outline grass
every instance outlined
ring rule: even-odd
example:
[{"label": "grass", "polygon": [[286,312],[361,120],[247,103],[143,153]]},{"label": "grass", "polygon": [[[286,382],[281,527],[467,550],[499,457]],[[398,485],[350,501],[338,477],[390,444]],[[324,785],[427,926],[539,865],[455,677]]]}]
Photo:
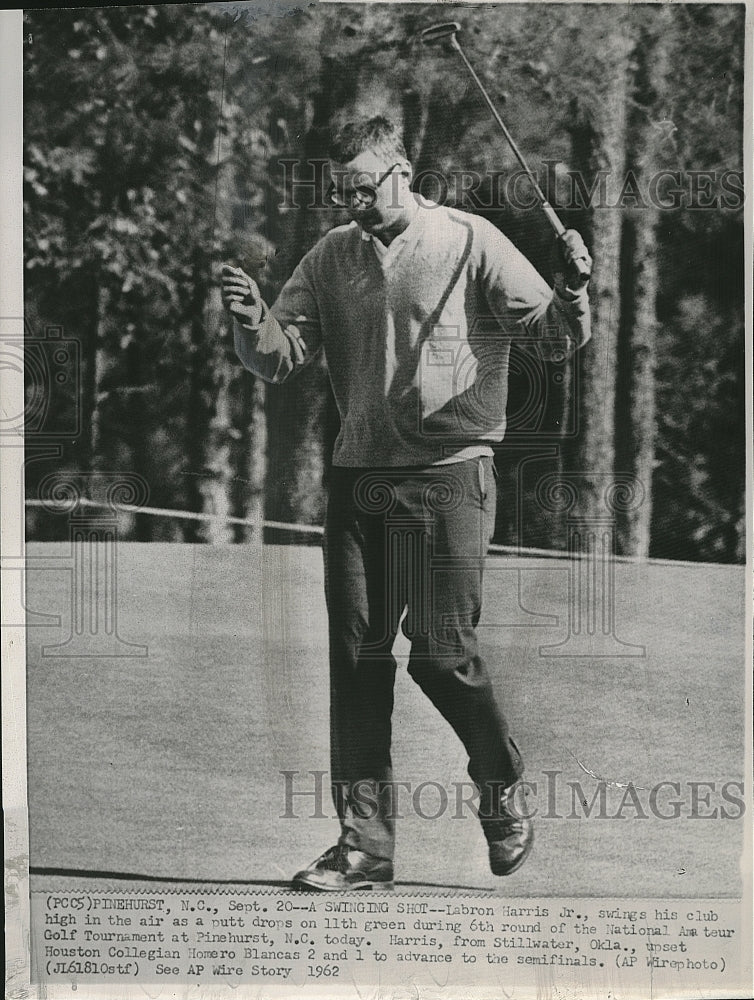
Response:
[{"label": "grass", "polygon": [[[309,771],[328,769],[328,699],[326,629],[320,549],[274,545],[226,547],[126,543],[117,548],[119,636],[149,648],[146,658],[41,656],[41,646],[57,644],[70,633],[70,575],[67,544],[29,544],[28,607],[62,617],[60,626],[31,626],[28,635],[28,750],[32,888],[61,888],[66,884],[123,884],[123,877],[204,882],[278,886],[338,837],[336,820],[308,818],[311,798],[297,799],[300,819],[284,819],[284,770],[300,772],[298,787],[312,789]],[[690,782],[715,782],[707,807],[702,788],[697,813],[725,806],[719,790],[725,782],[744,781],[744,569],[739,567],[616,565],[616,631],[621,640],[646,646],[644,658],[551,657],[539,650],[567,636],[567,562],[493,557],[488,561],[481,640],[502,703],[527,763],[527,778],[537,784],[537,839],[530,861],[507,881],[490,875],[482,833],[474,817],[453,818],[453,783],[466,780],[464,752],[452,732],[402,670],[398,671],[394,723],[394,761],[397,780],[437,782],[451,794],[445,815],[430,821],[408,810],[398,824],[397,889],[470,887],[509,896],[725,897],[739,895],[743,820],[693,818]],[[625,806],[622,818],[569,817],[573,782],[591,799],[604,777],[607,817],[614,816],[632,781],[640,809]],[[650,790],[662,780],[681,784],[682,817],[660,820],[648,806]],[[420,803],[426,814],[438,808],[439,793],[428,785]],[[657,799],[661,810],[674,795],[666,788]],[[557,806],[547,813],[547,780]],[[398,640],[399,663],[405,664],[406,641]]]}]

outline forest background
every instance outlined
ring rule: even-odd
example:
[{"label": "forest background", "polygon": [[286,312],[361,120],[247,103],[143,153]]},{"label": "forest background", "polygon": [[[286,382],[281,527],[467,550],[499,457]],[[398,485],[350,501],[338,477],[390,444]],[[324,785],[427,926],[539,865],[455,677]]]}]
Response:
[{"label": "forest background", "polygon": [[[552,235],[512,155],[456,56],[420,46],[418,32],[439,19],[460,21],[464,48],[566,224],[582,231],[596,261],[591,286],[593,341],[571,360],[545,361],[524,344],[512,353],[508,437],[495,456],[500,485],[496,543],[563,550],[567,544],[566,506],[542,502],[541,484],[554,475],[572,485],[573,515],[597,520],[604,515],[605,481],[618,488],[616,550],[619,554],[742,563],[745,553],[745,461],[743,87],[745,7],[738,4],[511,4],[484,6],[437,5],[266,4],[261,2],[30,10],[25,13],[24,128],[25,178],[24,210],[27,395],[27,498],[37,499],[50,472],[82,474],[94,502],[108,473],[140,476],[153,507],[215,515],[206,520],[121,514],[120,538],[243,543],[256,529],[227,519],[321,525],[327,469],[338,421],[321,359],[283,387],[267,387],[237,363],[219,297],[219,265],[231,259],[254,274],[269,302],[312,243],[343,218],[324,204],[327,124],[355,111],[391,114],[402,123],[420,194],[484,215],[510,237],[550,281]],[[68,519],[31,505],[27,510],[27,538],[67,538]]]}]

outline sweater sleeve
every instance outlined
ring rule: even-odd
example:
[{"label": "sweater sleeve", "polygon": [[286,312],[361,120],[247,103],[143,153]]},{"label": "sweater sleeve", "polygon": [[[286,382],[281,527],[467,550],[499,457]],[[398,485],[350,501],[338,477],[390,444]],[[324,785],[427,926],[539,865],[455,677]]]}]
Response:
[{"label": "sweater sleeve", "polygon": [[586,288],[562,295],[550,288],[526,257],[495,227],[485,220],[479,218],[481,241],[479,278],[490,310],[511,336],[537,339],[542,354],[546,359],[555,353],[569,353],[585,344],[591,337],[590,310]]},{"label": "sweater sleeve", "polygon": [[271,308],[264,307],[259,324],[252,324],[235,317],[233,322],[235,350],[244,367],[270,383],[281,383],[311,361],[319,351],[322,341],[318,305],[312,273],[312,253],[310,252],[298,265]]}]

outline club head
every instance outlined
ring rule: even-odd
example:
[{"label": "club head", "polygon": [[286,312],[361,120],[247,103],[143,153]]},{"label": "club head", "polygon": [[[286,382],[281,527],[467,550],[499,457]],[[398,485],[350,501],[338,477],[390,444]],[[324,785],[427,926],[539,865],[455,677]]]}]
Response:
[{"label": "club head", "polygon": [[456,35],[461,29],[460,22],[446,22],[434,25],[422,30],[420,34],[421,39],[424,44],[437,44],[449,40],[454,39]]}]

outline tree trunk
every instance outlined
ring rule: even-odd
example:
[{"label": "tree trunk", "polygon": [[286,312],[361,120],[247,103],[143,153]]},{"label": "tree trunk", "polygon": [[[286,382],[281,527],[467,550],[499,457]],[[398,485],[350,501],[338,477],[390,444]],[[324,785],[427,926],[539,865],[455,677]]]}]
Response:
[{"label": "tree trunk", "polygon": [[190,509],[213,516],[205,521],[187,521],[184,530],[187,542],[225,543],[232,541],[232,530],[224,520],[230,513],[230,496],[233,473],[230,462],[230,446],[231,434],[229,388],[232,374],[223,328],[224,319],[219,287],[208,287],[207,265],[202,255],[198,253],[194,268],[193,314],[191,323],[192,353],[187,421],[186,453],[189,474],[187,491]]},{"label": "tree trunk", "polygon": [[[643,499],[618,514],[618,548],[624,554],[647,558],[650,546],[656,427],[655,381],[657,325],[656,304],[658,289],[657,233],[658,209],[648,202],[629,212],[626,222],[621,359],[623,363],[622,381],[627,388],[623,399],[619,398],[617,428],[621,429],[616,442],[616,465],[635,479]],[[669,57],[668,48],[671,26],[668,22],[668,11],[661,6],[651,12],[652,20],[639,35],[635,55],[636,79],[629,128],[629,166],[637,177],[639,191],[645,191],[652,175],[662,166],[661,134],[654,123],[663,117],[662,101],[666,91]]]},{"label": "tree trunk", "polygon": [[234,404],[233,425],[232,465],[235,473],[232,486],[232,507],[234,516],[254,521],[259,527],[252,528],[242,525],[234,525],[234,542],[257,542],[262,540],[262,523],[264,516],[264,497],[266,474],[266,458],[267,436],[265,417],[265,385],[261,379],[242,369],[233,380],[231,395]]},{"label": "tree trunk", "polygon": [[[579,401],[574,399],[574,365],[578,363],[576,358],[572,357],[565,359],[553,376],[559,389],[557,400],[561,406],[558,421],[561,438],[557,448],[555,463],[555,471],[559,481],[566,477],[570,467],[569,453],[570,437],[574,424],[573,407]],[[568,542],[567,510],[563,507],[552,512],[552,526],[547,543],[548,547],[555,549],[564,549]]]},{"label": "tree trunk", "polygon": [[[265,393],[265,405],[267,436],[267,471],[265,491],[265,515],[268,520],[306,524],[321,524],[324,508],[323,480],[326,461],[323,444],[327,390],[327,379],[323,363],[318,359],[284,385],[270,387]],[[284,265],[275,268],[278,285],[273,291],[274,296],[300,259],[324,233],[331,221],[330,214],[301,203],[290,213],[273,215],[274,241],[285,248]],[[328,122],[329,95],[326,87],[314,94],[315,120],[298,151],[297,177],[304,182],[314,170],[306,161],[323,157],[326,151],[320,133],[320,128]],[[302,186],[297,193],[305,201],[312,198],[311,191]],[[280,541],[288,541],[296,536],[280,535]]]},{"label": "tree trunk", "polygon": [[[233,439],[238,436],[232,420],[232,386],[237,367],[217,275],[212,273],[213,251],[205,246],[197,246],[192,265],[194,290],[191,319],[192,354],[189,409],[187,417],[188,480],[193,509],[212,516],[205,521],[187,523],[187,540],[222,544],[234,541],[234,530],[227,520],[231,513],[234,472],[232,461]],[[212,235],[219,243],[231,231],[233,187],[233,160],[224,153],[222,132],[218,132],[214,140],[213,158],[217,169]]]},{"label": "tree trunk", "polygon": [[[125,385],[118,387],[122,395],[122,401],[115,412],[124,414],[123,426],[119,428],[129,452],[131,470],[148,485],[149,493],[146,502],[156,506],[169,506],[160,495],[161,483],[149,481],[154,469],[149,429],[151,410],[148,404],[150,390],[148,373],[145,369],[144,346],[144,332],[139,330],[123,351],[123,363],[125,371]],[[132,527],[128,537],[139,542],[151,542],[159,525],[153,515],[135,514],[132,518]]]},{"label": "tree trunk", "polygon": [[[577,468],[579,474],[577,513],[579,517],[590,519],[604,514],[603,495],[605,478],[614,472],[614,424],[618,336],[620,312],[620,259],[622,212],[620,208],[603,206],[597,183],[596,203],[589,213],[585,236],[595,262],[590,288],[593,339],[577,356],[580,367],[578,386],[580,423]],[[598,171],[604,171],[604,190],[608,206],[618,203],[625,171],[627,78],[630,48],[628,20],[623,20],[624,35],[619,24],[613,24],[609,34],[598,34],[594,44],[602,47],[605,72],[601,92],[592,95],[590,103],[578,101],[574,107],[575,121],[571,131],[575,166],[588,188],[601,177]]]},{"label": "tree trunk", "polygon": [[87,473],[95,471],[99,464],[99,454],[101,443],[100,387],[103,368],[104,323],[106,314],[106,295],[97,272],[93,271],[88,281],[88,297],[91,304],[91,326],[82,367],[82,410],[83,424],[80,437],[81,447],[79,464],[81,471]]},{"label": "tree trunk", "polygon": [[655,307],[657,292],[657,249],[655,232],[656,211],[648,209],[626,222],[623,317],[621,335],[620,367],[623,390],[619,395],[616,411],[616,469],[637,481],[637,502],[618,512],[618,551],[622,554],[646,558],[649,554],[656,425],[655,380],[657,321]]}]

